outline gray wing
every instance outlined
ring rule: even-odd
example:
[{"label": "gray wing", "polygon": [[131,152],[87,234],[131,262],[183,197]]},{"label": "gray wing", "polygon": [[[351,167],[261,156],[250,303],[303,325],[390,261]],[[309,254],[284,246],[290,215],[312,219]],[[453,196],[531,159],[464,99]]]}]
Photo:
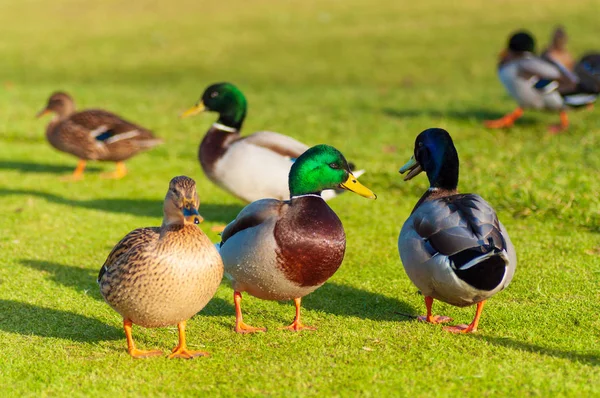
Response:
[{"label": "gray wing", "polygon": [[297,158],[309,148],[308,146],[292,138],[275,132],[265,131],[261,131],[241,139],[247,143],[262,147],[273,151],[283,156],[287,156],[291,158]]},{"label": "gray wing", "polygon": [[447,256],[453,255],[467,249],[492,243],[498,249],[505,249],[505,243],[501,233],[500,225],[496,214],[492,207],[478,195],[470,194],[455,195],[426,202],[419,207],[411,217],[414,223],[414,230],[425,242],[425,246],[430,254],[440,253]]},{"label": "gray wing", "polygon": [[519,62],[519,67],[521,72],[528,75],[527,77],[535,76],[539,78],[544,79],[556,80],[561,78],[562,74],[558,67],[549,62],[537,57],[532,57],[530,58],[526,58],[520,61]]},{"label": "gray wing", "polygon": [[248,228],[254,227],[262,223],[266,220],[274,216],[278,216],[285,202],[280,201],[276,199],[262,199],[251,203],[242,209],[234,221],[228,224],[221,236],[221,245],[237,233]]}]

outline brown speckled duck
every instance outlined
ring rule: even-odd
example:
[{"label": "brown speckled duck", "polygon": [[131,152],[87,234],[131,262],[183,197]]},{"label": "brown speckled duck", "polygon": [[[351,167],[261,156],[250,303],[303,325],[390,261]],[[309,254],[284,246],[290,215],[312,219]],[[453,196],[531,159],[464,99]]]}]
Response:
[{"label": "brown speckled duck", "polygon": [[247,205],[223,231],[219,250],[224,262],[225,272],[232,282],[236,315],[235,331],[239,333],[261,332],[267,329],[249,326],[243,322],[241,310],[241,293],[245,292],[265,300],[295,300],[296,314],[293,322],[287,329],[295,331],[314,328],[302,324],[300,320],[301,299],[321,286],[337,271],[343,261],[346,244],[345,234],[341,221],[320,195],[324,189],[345,189],[371,199],[377,198],[369,189],[360,184],[351,172],[344,156],[335,148],[325,145],[318,145],[309,149],[294,162],[289,174],[289,200],[262,199]]},{"label": "brown speckled duck", "polygon": [[82,178],[87,161],[91,160],[116,162],[116,171],[103,175],[108,178],[123,178],[127,173],[126,168],[123,162],[140,152],[151,148],[163,142],[146,129],[123,119],[112,113],[98,109],[93,109],[75,112],[75,105],[72,97],[63,92],[56,92],[49,98],[47,106],[37,114],[37,118],[50,113],[55,113],[56,117],[47,125],[46,136],[50,144],[58,150],[72,154],[80,159],[75,171],[68,179],[77,180]]},{"label": "brown speckled duck", "polygon": [[98,277],[101,293],[108,304],[122,316],[130,356],[137,358],[161,355],[161,350],[145,351],[136,348],[131,334],[132,324],[149,328],[160,327],[177,324],[179,332],[179,343],[168,358],[190,358],[207,354],[205,352],[187,350],[185,332],[186,321],[202,309],[214,295],[222,279],[223,273],[223,263],[215,247],[206,235],[195,225],[202,221],[198,211],[199,202],[194,180],[184,176],[172,178],[164,203],[164,219],[161,227],[139,228],[129,233],[114,247],[101,269]]}]

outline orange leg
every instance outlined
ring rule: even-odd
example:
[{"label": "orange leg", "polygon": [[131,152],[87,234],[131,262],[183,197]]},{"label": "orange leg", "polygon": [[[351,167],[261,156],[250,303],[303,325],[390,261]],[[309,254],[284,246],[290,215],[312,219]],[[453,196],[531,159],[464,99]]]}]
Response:
[{"label": "orange leg", "polygon": [[125,165],[124,162],[116,162],[116,168],[114,172],[104,173],[101,175],[103,178],[116,179],[120,179],[124,177],[127,173],[127,170]]},{"label": "orange leg", "polygon": [[169,355],[169,359],[176,358],[191,359],[200,356],[206,356],[210,355],[206,352],[200,351],[196,351],[188,350],[186,344],[186,337],[185,333],[186,321],[178,322],[179,344],[172,350],[172,354]]},{"label": "orange leg", "polygon": [[128,352],[132,357],[136,359],[162,355],[162,351],[158,350],[152,350],[148,351],[140,350],[136,349],[135,344],[132,337],[132,322],[128,319],[124,319],[123,324],[127,340]]},{"label": "orange leg", "polygon": [[235,305],[236,319],[235,332],[239,333],[244,334],[259,332],[265,332],[267,328],[261,328],[253,327],[244,323],[241,310],[241,304],[242,296],[240,292],[234,290],[234,301]]},{"label": "orange leg", "polygon": [[286,327],[282,328],[283,329],[294,331],[309,330],[316,330],[316,328],[315,327],[303,325],[300,320],[300,318],[301,298],[295,298],[294,300],[296,311],[294,320],[291,325],[290,325]]},{"label": "orange leg", "polygon": [[515,121],[520,118],[523,114],[523,109],[519,107],[512,112],[499,119],[494,120],[490,120],[484,121],[484,126],[488,128],[494,129],[512,127]]},{"label": "orange leg", "polygon": [[435,324],[443,323],[452,321],[452,318],[446,316],[432,315],[432,305],[434,300],[431,296],[427,296],[424,298],[427,311],[427,316],[419,316],[418,319],[420,321]]},{"label": "orange leg", "polygon": [[60,178],[64,181],[74,181],[81,180],[83,177],[84,171],[86,167],[86,160],[80,159],[72,175],[67,176]]},{"label": "orange leg", "polygon": [[553,135],[561,133],[567,130],[569,123],[568,115],[567,115],[566,111],[561,111],[560,114],[560,124],[558,125],[553,125],[549,127],[549,131],[551,135]]},{"label": "orange leg", "polygon": [[479,321],[485,303],[485,299],[484,301],[477,303],[477,308],[475,317],[471,324],[467,325],[460,325],[444,327],[444,331],[445,330],[452,333],[469,333],[476,332]]}]

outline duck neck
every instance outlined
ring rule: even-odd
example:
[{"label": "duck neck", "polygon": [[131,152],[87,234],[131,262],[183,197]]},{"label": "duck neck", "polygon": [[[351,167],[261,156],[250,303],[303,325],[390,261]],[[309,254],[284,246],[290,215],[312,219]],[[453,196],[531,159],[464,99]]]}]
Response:
[{"label": "duck neck", "polygon": [[241,130],[242,125],[245,119],[247,111],[247,104],[244,98],[238,98],[236,104],[232,106],[227,110],[220,113],[217,122],[218,124],[234,129],[238,131]]}]

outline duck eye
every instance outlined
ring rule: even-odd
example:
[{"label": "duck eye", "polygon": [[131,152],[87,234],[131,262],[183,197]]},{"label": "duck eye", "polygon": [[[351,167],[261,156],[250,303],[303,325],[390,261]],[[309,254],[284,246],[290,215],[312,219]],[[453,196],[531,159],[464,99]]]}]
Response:
[{"label": "duck eye", "polygon": [[420,147],[422,147],[423,146],[423,142],[419,142],[418,145]]},{"label": "duck eye", "polygon": [[331,163],[329,166],[333,169],[339,169],[339,165],[335,163]]},{"label": "duck eye", "polygon": [[219,93],[215,91],[216,92],[212,92],[210,95],[211,98],[213,98],[217,97]]}]

